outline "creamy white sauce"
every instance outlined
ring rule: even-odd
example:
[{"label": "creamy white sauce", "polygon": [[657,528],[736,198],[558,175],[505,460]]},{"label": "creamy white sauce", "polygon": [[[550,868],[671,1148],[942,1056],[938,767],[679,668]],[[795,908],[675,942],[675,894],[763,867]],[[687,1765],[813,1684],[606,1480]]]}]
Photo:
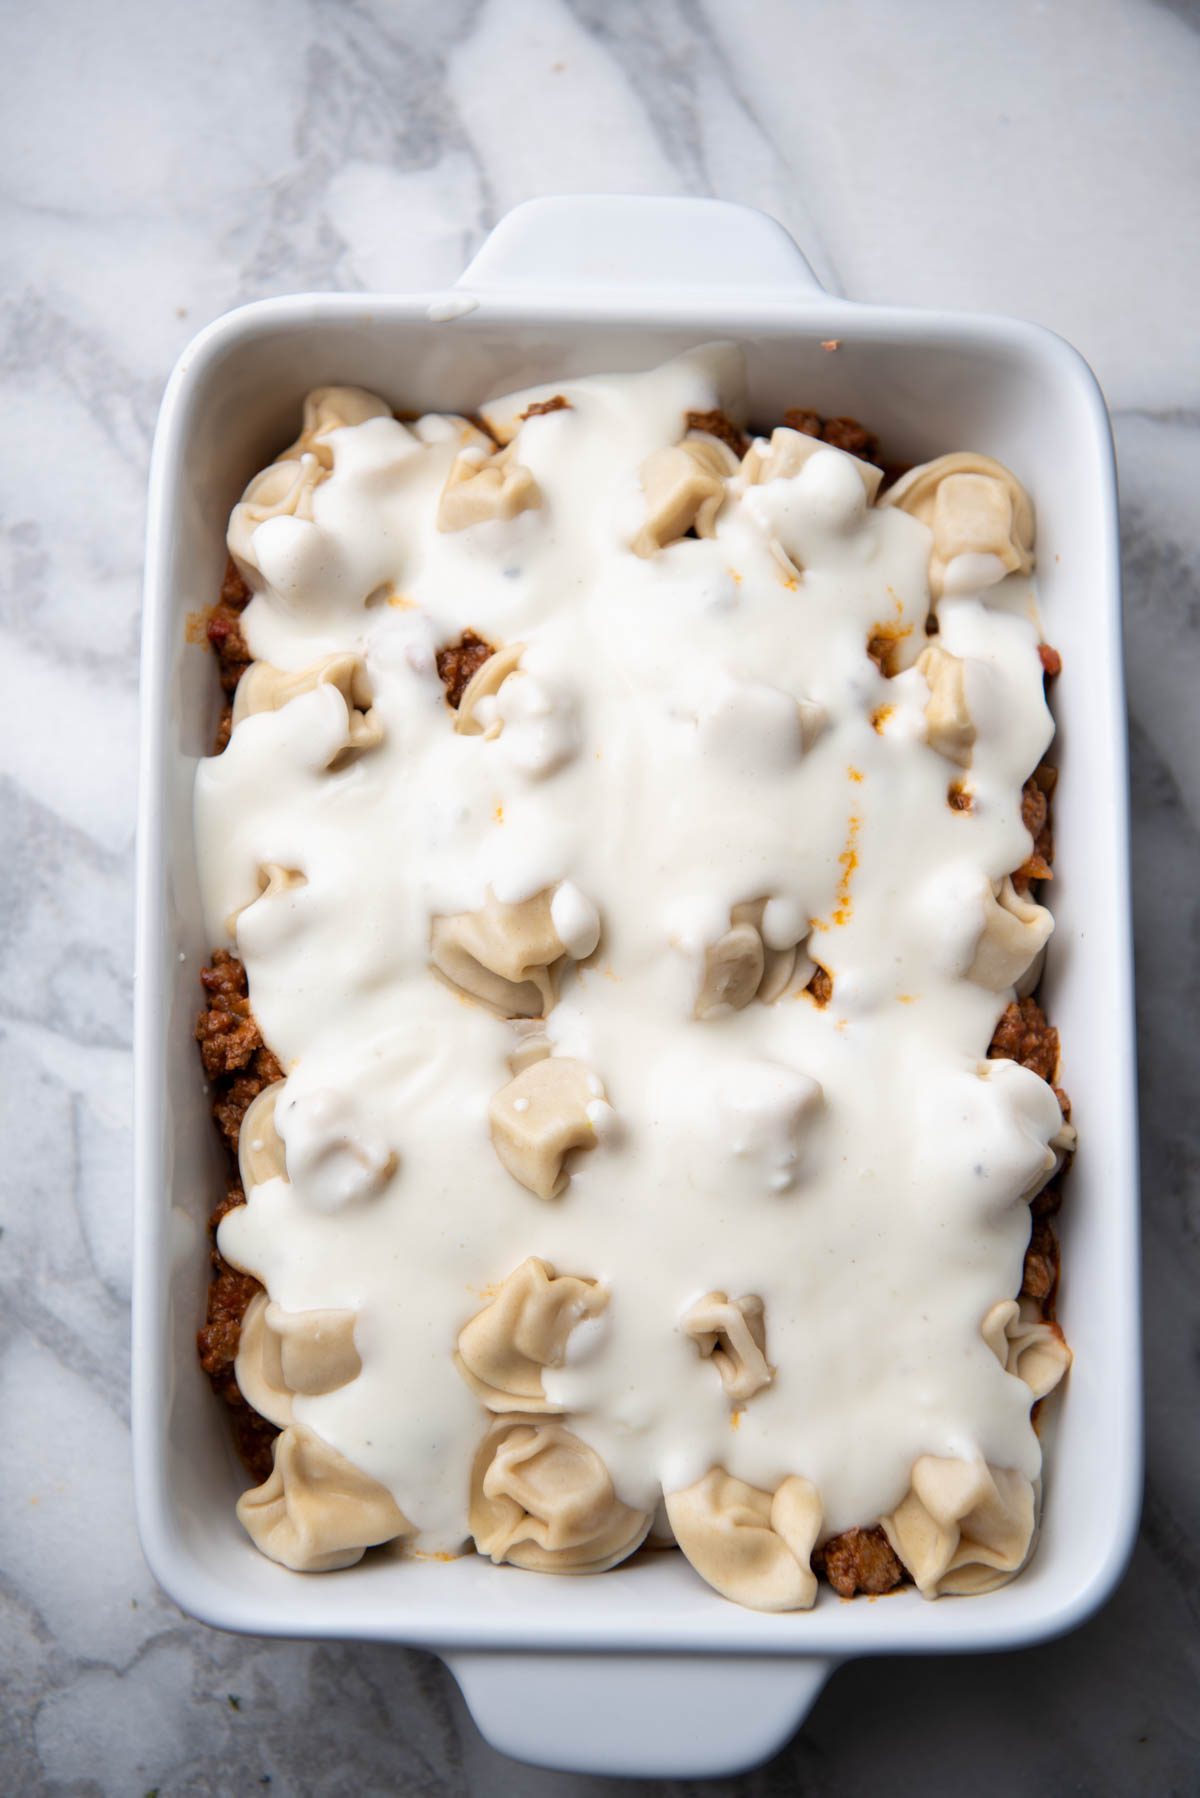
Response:
[{"label": "creamy white sauce", "polygon": [[[831,449],[812,456],[798,477],[729,494],[712,540],[683,540],[644,560],[628,548],[644,521],[641,462],[682,435],[684,413],[731,402],[739,365],[727,346],[693,353],[647,375],[562,382],[570,406],[524,422],[516,454],[539,482],[541,509],[449,534],[434,528],[438,497],[461,436],[455,422],[372,420],[333,436],[334,472],[314,492],[313,521],[270,519],[253,540],[268,582],[243,615],[251,652],[289,670],[343,649],[364,654],[384,741],[338,773],[325,766],[345,734],[345,701],[327,687],[239,723],[224,754],[200,766],[195,817],[208,929],[218,945],[232,916],[257,1020],[289,1073],[279,1117],[291,1179],[263,1183],[221,1224],[220,1247],[288,1309],[353,1307],[362,1374],[338,1392],[296,1399],[295,1416],[390,1489],[429,1551],[464,1542],[469,1465],[488,1418],[453,1366],[457,1332],[527,1255],[605,1283],[612,1296],[544,1386],[603,1457],[625,1502],[644,1508],[718,1464],[761,1488],[802,1473],[820,1488],[827,1532],[875,1520],[900,1500],[919,1454],[976,1456],[1036,1477],[1041,1459],[1026,1386],[1004,1372],[979,1332],[986,1311],[1018,1290],[1030,1218],[1024,1201],[1061,1119],[1051,1089],[1020,1066],[983,1060],[1006,999],[967,981],[990,884],[1027,857],[1020,788],[1051,739],[1028,580],[974,593],[964,566],[939,609],[942,645],[963,658],[976,735],[967,814],[946,803],[956,768],[924,743],[925,683],[911,664],[926,642],[928,529],[899,510],[869,508],[854,462]],[[429,920],[561,883],[553,920],[572,953],[595,954],[565,972],[548,1034],[596,1073],[612,1110],[559,1200],[540,1201],[506,1173],[488,1141],[487,1102],[508,1079],[513,1030],[428,972]],[[693,1015],[705,946],[729,927],[732,905],[765,897],[768,947],[805,943],[797,983],[781,1000],[700,1022]],[[679,1320],[711,1289],[762,1296],[773,1381],[738,1413]],[[433,654],[465,630],[527,648],[520,676],[494,705],[500,736],[456,734]],[[865,651],[877,626],[894,628],[907,672],[884,680]],[[307,882],[256,900],[265,863],[300,871]],[[807,953],[834,976],[826,1009],[797,987],[812,970]],[[530,395],[488,409],[512,418]],[[771,539],[804,571],[790,577]]]}]

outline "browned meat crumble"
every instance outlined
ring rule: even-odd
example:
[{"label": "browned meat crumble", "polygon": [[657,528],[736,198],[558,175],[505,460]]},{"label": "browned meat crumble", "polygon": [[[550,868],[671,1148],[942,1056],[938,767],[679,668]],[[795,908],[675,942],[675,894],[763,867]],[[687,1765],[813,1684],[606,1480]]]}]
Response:
[{"label": "browned meat crumble", "polygon": [[881,456],[879,438],[857,420],[849,417],[824,418],[815,411],[796,408],[785,411],[783,419],[784,426],[815,438],[882,469],[884,465]]},{"label": "browned meat crumble", "polygon": [[1053,1082],[1059,1059],[1059,1038],[1057,1030],[1049,1024],[1038,1001],[1033,996],[1010,1001],[996,1026],[988,1051],[989,1058],[1013,1060],[1030,1069],[1047,1082]]},{"label": "browned meat crumble", "polygon": [[832,978],[825,968],[818,964],[805,990],[809,992],[818,1007],[823,1008],[828,1004],[832,995],[833,985]]},{"label": "browned meat crumble", "polygon": [[273,1463],[273,1444],[279,1430],[249,1406],[238,1387],[234,1371],[244,1316],[252,1297],[262,1289],[258,1280],[231,1267],[216,1247],[216,1230],[223,1216],[245,1202],[244,1191],[235,1176],[230,1178],[224,1197],[209,1218],[211,1274],[205,1324],[197,1334],[197,1348],[201,1366],[210,1379],[215,1393],[230,1407],[237,1451],[248,1471],[260,1484],[269,1476]]},{"label": "browned meat crumble", "polygon": [[712,436],[723,442],[739,457],[743,456],[749,447],[750,440],[746,433],[719,408],[706,411],[689,411],[686,415],[686,428]]},{"label": "browned meat crumble", "polygon": [[878,1595],[891,1591],[907,1579],[906,1571],[891,1546],[882,1528],[878,1525],[870,1528],[854,1528],[831,1537],[813,1552],[812,1567],[843,1598],[853,1598],[859,1593]]},{"label": "browned meat crumble", "polygon": [[1053,795],[1057,782],[1057,769],[1042,763],[1024,784],[1022,799],[1022,821],[1034,840],[1033,853],[1012,876],[1017,891],[1026,892],[1033,881],[1053,879],[1054,844],[1051,813]]},{"label": "browned meat crumble", "polygon": [[474,674],[494,653],[494,647],[471,630],[466,630],[457,642],[438,651],[436,657],[437,671],[445,689],[447,702],[451,709],[457,710],[466,688]]}]

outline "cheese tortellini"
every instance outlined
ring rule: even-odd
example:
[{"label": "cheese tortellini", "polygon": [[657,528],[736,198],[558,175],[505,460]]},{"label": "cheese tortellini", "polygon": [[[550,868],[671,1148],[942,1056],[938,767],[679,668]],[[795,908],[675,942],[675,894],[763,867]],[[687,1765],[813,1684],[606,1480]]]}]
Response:
[{"label": "cheese tortellini", "polygon": [[296,673],[278,669],[263,661],[253,661],[239,682],[233,704],[233,728],[250,715],[278,710],[291,701],[318,688],[333,688],[341,695],[347,710],[347,735],[326,766],[336,772],[383,740],[383,728],[372,705],[372,691],[362,657],[344,652],[326,656]]},{"label": "cheese tortellini", "polygon": [[652,1514],[629,1507],[618,1498],[602,1458],[586,1443],[553,1419],[517,1417],[501,1419],[489,1430],[478,1450],[471,1478],[469,1525],[478,1551],[498,1563],[506,1562],[533,1571],[581,1574],[600,1573],[630,1556],[647,1537]]},{"label": "cheese tortellini", "polygon": [[570,1151],[595,1149],[602,1133],[610,1128],[614,1116],[599,1078],[581,1063],[568,1057],[550,1056],[532,1061],[492,1098],[489,1108],[491,1139],[499,1159],[516,1180],[541,1199],[558,1198],[566,1188],[570,1175],[565,1163]]},{"label": "cheese tortellini", "polygon": [[928,686],[929,696],[925,709],[926,735],[930,747],[959,766],[968,767],[971,762],[976,730],[968,709],[965,691],[965,665],[963,661],[937,644],[929,644],[918,657],[915,666]]},{"label": "cheese tortellini", "polygon": [[356,1467],[307,1427],[293,1423],[275,1441],[273,1471],[265,1483],[244,1493],[237,1503],[237,1516],[258,1549],[269,1558],[297,1572],[329,1572],[356,1564],[368,1548],[412,1535],[412,1527],[386,1488]]},{"label": "cheese tortellini", "polygon": [[1027,896],[1017,892],[1010,877],[1006,877],[987,892],[984,904],[984,921],[968,974],[970,980],[996,993],[1015,987],[1019,993],[1029,990],[1029,973],[1036,977],[1042,952],[1053,929],[1053,914]]},{"label": "cheese tortellini", "polygon": [[716,1466],[694,1485],[666,1496],[667,1518],[683,1553],[701,1577],[721,1595],[747,1607],[767,1611],[810,1609],[816,1597],[817,1580],[811,1566],[811,1555],[821,1529],[823,1514],[819,1493],[811,1481],[796,1475],[785,1479],[773,1493],[754,1487]]},{"label": "cheese tortellini", "polygon": [[460,451],[451,466],[438,504],[437,527],[442,532],[457,532],[477,524],[497,520],[511,520],[523,511],[541,508],[541,491],[531,471],[516,460],[516,442],[493,454],[473,445]]},{"label": "cheese tortellini", "polygon": [[695,1342],[701,1356],[712,1360],[729,1397],[736,1402],[745,1402],[770,1382],[775,1372],[766,1359],[766,1327],[763,1301],[754,1294],[731,1300],[724,1292],[714,1291],[705,1295],[690,1307],[683,1319],[683,1329]]},{"label": "cheese tortellini", "polygon": [[297,1394],[319,1396],[338,1389],[358,1377],[362,1363],[354,1344],[355,1312],[331,1308],[290,1312],[268,1298],[265,1292],[254,1295],[243,1320],[235,1371],[238,1389],[257,1412],[282,1428],[293,1421],[293,1399]]},{"label": "cheese tortellini", "polygon": [[649,557],[693,530],[699,538],[714,536],[716,518],[726,494],[725,482],[738,472],[738,460],[726,444],[709,435],[699,435],[653,452],[642,465],[641,479],[646,501],[646,520],[631,546],[638,556]]},{"label": "cheese tortellini", "polygon": [[933,536],[929,567],[930,590],[935,600],[945,593],[953,564],[960,558],[970,558],[965,570],[969,587],[989,586],[1013,571],[1027,574],[1032,570],[1035,523],[1032,503],[1025,489],[1002,463],[973,452],[956,452],[910,470],[879,500],[880,505],[899,507],[928,526]]},{"label": "cheese tortellini", "polygon": [[1044,1398],[1061,1382],[1071,1365],[1072,1354],[1058,1325],[1043,1319],[1036,1301],[1025,1298],[1000,1301],[990,1308],[982,1323],[981,1334],[1007,1372],[1022,1380],[1029,1388],[1035,1402]]},{"label": "cheese tortellini", "polygon": [[1032,1482],[1017,1470],[993,1468],[985,1463],[923,1455],[913,1464],[910,1490],[894,1511],[880,1520],[888,1540],[924,1597],[986,1593],[1007,1582],[1023,1567],[1031,1549],[1036,1519],[1036,1495]]},{"label": "cheese tortellini", "polygon": [[[779,479],[788,479],[799,475],[814,454],[845,456],[846,452],[833,447],[818,437],[782,425],[773,431],[769,440],[756,438],[742,459],[741,471],[747,485],[760,485]],[[847,456],[861,479],[867,505],[873,504],[883,478],[882,470],[856,457]]]},{"label": "cheese tortellini", "polygon": [[594,1280],[556,1274],[546,1262],[532,1256],[505,1279],[495,1297],[459,1332],[456,1361],[459,1372],[490,1412],[552,1413],[563,1408],[546,1398],[543,1382],[544,1369],[564,1365],[569,1335],[578,1323],[598,1317],[608,1303],[608,1291]]},{"label": "cheese tortellini", "polygon": [[359,425],[371,419],[392,417],[391,408],[377,395],[361,388],[349,386],[326,386],[311,390],[304,400],[301,432],[297,440],[276,459],[279,463],[298,460],[307,454],[313,456],[325,470],[333,467],[333,451],[328,439],[334,431]]},{"label": "cheese tortellini", "polygon": [[563,922],[564,905],[579,891],[566,881],[515,904],[503,903],[490,894],[480,910],[434,919],[431,929],[431,962],[448,982],[507,1018],[542,1018],[555,1004],[559,971],[567,959],[584,959],[595,949],[599,936],[599,921],[592,907],[583,934],[568,929],[571,940],[566,942],[556,923],[556,900],[564,887],[569,889],[565,901],[558,902],[558,922]]},{"label": "cheese tortellini", "polygon": [[770,1005],[786,992],[796,971],[799,952],[798,942],[784,948],[770,948],[764,938],[764,917],[769,901],[762,899],[735,905],[730,912],[730,928],[705,948],[699,991],[694,1005],[694,1016],[702,1021],[740,1010],[755,999]]},{"label": "cheese tortellini", "polygon": [[238,1142],[239,1173],[244,1190],[248,1193],[256,1186],[272,1179],[286,1177],[284,1147],[275,1125],[276,1108],[287,1081],[279,1080],[266,1087],[252,1100],[241,1121]]}]

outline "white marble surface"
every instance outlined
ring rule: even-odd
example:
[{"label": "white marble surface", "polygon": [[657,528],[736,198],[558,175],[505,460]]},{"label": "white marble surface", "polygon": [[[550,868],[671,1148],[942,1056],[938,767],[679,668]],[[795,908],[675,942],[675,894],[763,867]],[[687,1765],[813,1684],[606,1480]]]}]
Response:
[{"label": "white marble surface", "polygon": [[1061,330],[1092,359],[1114,408],[1123,489],[1134,788],[1145,1181],[1149,1479],[1143,1536],[1127,1581],[1104,1614],[1066,1641],[1003,1659],[856,1664],[837,1674],[798,1740],[768,1769],[714,1792],[1185,1792],[1197,1780],[1198,1444],[1196,1438],[1200,1175],[1195,1008],[1200,997],[1200,769],[1195,695],[1200,684],[1200,362],[1196,350],[1200,10],[1188,0],[843,0],[662,0],[654,6],[596,0],[209,0],[49,0],[0,10],[5,100],[0,126],[2,523],[0,770],[5,840],[0,873],[0,1082],[7,1139],[1,1166],[0,1789],[17,1793],[594,1794],[610,1782],[531,1773],[484,1746],[438,1663],[400,1650],[279,1645],[221,1637],[181,1617],[147,1575],[131,1521],[127,1403],[131,894],[140,551],[146,460],[163,377],[193,330],[237,301],[306,287],[432,286],[450,281],[500,212],[536,192],[588,189],[712,193],[766,207],[794,231],[825,280],[855,297],[1019,312]]}]

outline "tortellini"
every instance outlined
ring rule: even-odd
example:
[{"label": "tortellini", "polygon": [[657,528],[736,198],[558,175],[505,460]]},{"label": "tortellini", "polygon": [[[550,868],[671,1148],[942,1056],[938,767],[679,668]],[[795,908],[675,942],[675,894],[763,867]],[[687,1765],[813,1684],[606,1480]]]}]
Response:
[{"label": "tortellini", "polygon": [[230,911],[225,921],[228,935],[233,938],[237,933],[238,922],[244,913],[261,900],[270,900],[282,894],[307,885],[307,877],[299,870],[287,868],[277,863],[264,863],[258,868],[258,890],[252,899]]},{"label": "tortellini", "polygon": [[702,1021],[742,1009],[756,998],[770,1004],[782,996],[793,979],[798,957],[798,945],[777,949],[768,947],[763,936],[764,915],[769,901],[762,899],[733,906],[730,928],[705,948],[700,987],[694,1006],[694,1016]]},{"label": "tortellini", "polygon": [[459,1332],[456,1362],[459,1372],[487,1408],[494,1412],[552,1413],[563,1408],[546,1398],[543,1382],[544,1369],[564,1365],[569,1335],[579,1322],[598,1317],[608,1303],[608,1291],[594,1280],[558,1274],[544,1261],[531,1256],[505,1279],[495,1297]]},{"label": "tortellini", "polygon": [[525,648],[524,643],[514,643],[498,649],[481,664],[464,689],[455,714],[454,727],[458,734],[483,736],[490,740],[499,735],[502,728],[500,721],[492,717],[486,723],[479,718],[478,709],[481,701],[493,699],[505,681],[517,668]]},{"label": "tortellini", "polygon": [[488,1109],[492,1143],[501,1162],[520,1183],[537,1196],[546,1200],[560,1196],[570,1179],[564,1162],[571,1151],[593,1149],[614,1118],[599,1078],[580,1062],[566,1057],[551,1056],[533,1061],[493,1096]]},{"label": "tortellini", "polygon": [[693,530],[699,538],[715,536],[715,521],[726,494],[725,482],[737,472],[738,460],[729,447],[714,437],[701,435],[653,452],[642,465],[641,479],[646,501],[646,520],[632,544],[633,552],[645,559]]},{"label": "tortellini", "polygon": [[297,1572],[329,1572],[356,1564],[368,1548],[411,1535],[413,1529],[386,1488],[357,1468],[306,1426],[292,1423],[275,1441],[273,1471],[265,1483],[244,1493],[237,1503],[237,1516],[258,1549],[269,1558]]},{"label": "tortellini", "polygon": [[[741,472],[748,486],[797,476],[816,453],[847,455],[819,438],[781,425],[773,431],[769,440],[756,438],[742,459]],[[856,457],[848,457],[862,482],[867,504],[873,503],[883,478],[882,470]]]},{"label": "tortellini", "polygon": [[597,1452],[557,1421],[534,1417],[503,1418],[491,1427],[478,1450],[472,1472],[469,1505],[469,1526],[478,1551],[498,1563],[507,1562],[532,1571],[581,1574],[601,1573],[629,1556],[640,1546],[650,1528],[651,1514],[628,1507],[617,1496],[606,1467]]},{"label": "tortellini", "polygon": [[1028,1299],[1008,1299],[993,1305],[984,1318],[981,1329],[984,1339],[1007,1372],[1022,1380],[1029,1388],[1034,1402],[1043,1399],[1060,1383],[1071,1365],[1072,1354],[1058,1325],[1044,1320],[1035,1301]]},{"label": "tortellini", "polygon": [[312,454],[325,470],[333,467],[333,450],[327,438],[336,430],[362,424],[373,418],[391,418],[391,409],[379,396],[361,388],[346,386],[325,386],[311,391],[305,398],[301,433],[297,440],[277,458],[278,462],[297,460],[306,454]]},{"label": "tortellini", "polygon": [[517,461],[515,443],[489,456],[474,445],[460,451],[451,466],[439,501],[436,522],[439,531],[451,533],[488,521],[512,519],[525,510],[538,509],[542,504],[541,491],[531,471]]},{"label": "tortellini", "polygon": [[1027,896],[1017,892],[1009,876],[987,891],[984,922],[967,978],[997,994],[1011,988],[1028,991],[1027,976],[1040,965],[1039,959],[1053,928],[1052,914]]},{"label": "tortellini", "polygon": [[683,1317],[683,1329],[695,1342],[701,1356],[712,1360],[728,1395],[733,1401],[744,1402],[772,1381],[774,1371],[766,1359],[766,1327],[763,1300],[754,1294],[731,1300],[724,1292],[712,1291],[696,1301]]},{"label": "tortellini", "polygon": [[227,548],[242,576],[254,591],[261,587],[263,579],[253,544],[254,535],[260,525],[273,518],[290,517],[311,523],[313,519],[313,491],[330,473],[315,457],[282,461],[269,466],[252,479],[231,515],[227,536]]},{"label": "tortellini", "polygon": [[238,683],[233,706],[234,728],[245,718],[263,712],[276,711],[302,695],[324,687],[336,688],[345,703],[347,714],[347,738],[327,764],[331,772],[339,770],[383,740],[383,728],[372,706],[372,692],[362,657],[344,652],[328,655],[298,672],[283,671],[263,661],[252,662]]},{"label": "tortellini", "polygon": [[235,1369],[237,1385],[254,1410],[281,1427],[292,1423],[294,1395],[324,1395],[349,1383],[361,1372],[361,1360],[354,1345],[355,1312],[338,1308],[289,1311],[269,1299],[266,1293],[254,1294],[243,1320]]},{"label": "tortellini", "polygon": [[970,586],[990,585],[1012,572],[1028,573],[1032,570],[1035,527],[1033,505],[1025,489],[1002,463],[973,452],[956,452],[910,470],[880,499],[880,505],[899,507],[930,527],[933,537],[929,567],[930,592],[936,600],[944,594],[952,564],[960,557],[969,557]]},{"label": "tortellini", "polygon": [[[555,1004],[558,973],[565,958],[583,959],[595,949],[599,934],[599,921],[593,906],[584,935],[570,932],[572,943],[565,942],[556,925],[555,902],[566,882],[515,904],[505,904],[490,894],[480,910],[434,919],[431,930],[431,960],[435,969],[454,986],[508,1018],[544,1016]],[[566,904],[559,902],[558,917],[561,922]],[[566,903],[579,891],[571,886]]]},{"label": "tortellini", "polygon": [[987,1592],[1007,1582],[1022,1568],[1030,1552],[1036,1520],[1035,1490],[1030,1480],[1017,1470],[993,1468],[981,1460],[969,1461],[925,1455],[913,1464],[910,1490],[895,1511],[880,1520],[888,1540],[924,1597],[933,1598],[948,1594],[967,1595]]},{"label": "tortellini", "polygon": [[720,1594],[736,1603],[764,1611],[786,1611],[811,1608],[817,1594],[817,1580],[811,1566],[811,1555],[819,1535],[823,1517],[821,1498],[812,1482],[800,1476],[787,1477],[773,1493],[761,1490],[715,1467],[694,1485],[666,1496],[667,1518],[683,1553],[701,1577]]},{"label": "tortellini", "polygon": [[256,1186],[276,1178],[286,1177],[284,1147],[275,1125],[275,1110],[287,1082],[280,1080],[263,1089],[252,1101],[242,1118],[238,1140],[239,1173],[244,1190],[248,1193]]},{"label": "tortellini", "polygon": [[975,726],[968,709],[965,691],[965,665],[963,661],[937,644],[929,644],[918,657],[915,666],[928,686],[929,696],[925,709],[926,735],[930,747],[959,766],[970,766],[976,734]]}]

